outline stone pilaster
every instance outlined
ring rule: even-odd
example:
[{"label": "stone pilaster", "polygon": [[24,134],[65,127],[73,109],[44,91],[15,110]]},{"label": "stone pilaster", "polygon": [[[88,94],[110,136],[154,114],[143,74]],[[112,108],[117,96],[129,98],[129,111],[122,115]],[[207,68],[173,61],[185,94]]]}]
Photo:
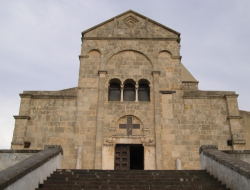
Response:
[{"label": "stone pilaster", "polygon": [[155,149],[156,153],[156,169],[158,170],[162,170],[162,143],[161,132],[160,107],[160,101],[159,84],[159,79],[160,71],[153,71],[152,74],[153,74],[154,88],[154,109],[155,127],[155,139],[156,145]]},{"label": "stone pilaster", "polygon": [[156,153],[155,149],[155,145],[153,139],[148,138],[145,138],[141,139],[142,144],[144,148],[144,170],[154,170],[156,169],[156,165],[155,158],[156,160],[155,153]]},{"label": "stone pilaster", "polygon": [[233,150],[243,150],[245,149],[246,141],[244,138],[243,129],[242,125],[241,127],[240,119],[242,119],[242,118],[239,113],[237,98],[239,96],[236,94],[234,95],[227,95],[225,96],[226,98],[228,109],[228,115],[227,119],[229,120],[231,131],[232,140],[233,146]]},{"label": "stone pilaster", "polygon": [[21,100],[19,112],[19,115],[15,116],[14,115],[15,121],[15,127],[11,144],[11,148],[14,149],[23,149],[27,131],[28,120],[30,119],[29,112],[30,111],[31,95],[29,94],[20,94]]},{"label": "stone pilaster", "polygon": [[104,104],[104,89],[105,79],[107,72],[108,71],[98,71],[99,76],[98,95],[98,99],[97,118],[97,122],[96,139],[95,158],[95,169],[102,169],[102,151],[103,125]]}]

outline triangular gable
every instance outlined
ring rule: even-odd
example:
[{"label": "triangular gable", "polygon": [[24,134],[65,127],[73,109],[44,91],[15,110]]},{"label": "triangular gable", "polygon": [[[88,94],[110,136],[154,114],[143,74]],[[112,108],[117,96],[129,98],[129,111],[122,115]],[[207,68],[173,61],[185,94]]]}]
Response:
[{"label": "triangular gable", "polygon": [[[180,37],[180,33],[155,21],[140,14],[132,10],[129,10],[110,19],[86,30],[82,32],[82,36],[91,37],[108,37],[115,36],[117,35],[113,32],[117,33],[118,37],[126,37],[126,33],[130,33],[130,38],[131,36],[131,29],[132,31],[132,36],[141,37],[145,36],[146,35],[144,31],[141,31],[146,24],[148,29],[146,34],[150,36],[147,37],[169,37],[178,38]],[[156,33],[156,31],[158,32],[162,32],[163,35],[151,35]],[[118,19],[116,23],[114,24],[114,19]],[[124,24],[125,27],[121,26],[121,24]],[[117,26],[114,25],[116,24],[117,22]]]}]

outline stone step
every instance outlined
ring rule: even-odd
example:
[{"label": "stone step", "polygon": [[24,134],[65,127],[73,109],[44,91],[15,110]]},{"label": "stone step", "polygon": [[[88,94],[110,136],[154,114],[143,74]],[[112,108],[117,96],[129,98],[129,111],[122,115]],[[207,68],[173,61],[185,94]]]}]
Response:
[{"label": "stone step", "polygon": [[175,190],[180,189],[184,190],[193,189],[198,190],[213,189],[215,190],[222,189],[226,190],[227,189],[225,186],[219,185],[211,185],[211,183],[208,187],[208,185],[149,185],[106,185],[64,185],[53,185],[47,186],[49,185],[44,185],[42,189],[64,189],[85,189],[83,190],[90,189],[132,189],[137,189],[135,190],[144,189],[167,189]]},{"label": "stone step", "polygon": [[151,185],[189,185],[196,185],[209,186],[212,184],[212,185],[221,185],[221,183],[217,181],[213,181],[215,182],[211,183],[211,181],[204,181],[200,182],[196,181],[197,182],[191,181],[187,181],[183,182],[179,181],[160,181],[162,182],[157,181],[139,182],[134,181],[132,182],[125,182],[119,181],[121,182],[111,181],[108,182],[106,181],[99,182],[101,181],[91,182],[81,181],[77,182],[63,181],[62,182],[54,183],[50,183],[48,182],[44,183],[45,187],[54,186],[73,185],[81,185],[85,186],[90,185],[128,185],[138,185],[142,186],[146,185],[150,186]]},{"label": "stone step", "polygon": [[[152,180],[161,182],[162,181],[200,181],[198,182],[205,181],[217,181],[217,179],[209,176],[208,177],[204,177],[190,178],[185,177],[175,178],[177,177],[169,178],[118,178],[114,180],[118,182],[123,181],[138,181],[142,182],[144,181],[148,181]],[[92,181],[112,181],[112,179],[106,177],[100,178],[92,177],[94,178],[90,178],[72,177],[48,177],[47,182],[52,183],[59,183],[63,181],[73,181],[71,182],[78,181],[83,181],[83,180],[87,182]]]},{"label": "stone step", "polygon": [[194,190],[227,190],[226,186],[221,184],[219,181],[204,170],[178,170],[180,171],[172,170],[162,170],[158,171],[154,170],[150,171],[134,170],[121,171],[113,170],[57,170],[49,177],[47,179],[39,190],[91,190],[109,189],[132,190],[134,189],[139,190],[144,190],[148,189],[153,190]]}]

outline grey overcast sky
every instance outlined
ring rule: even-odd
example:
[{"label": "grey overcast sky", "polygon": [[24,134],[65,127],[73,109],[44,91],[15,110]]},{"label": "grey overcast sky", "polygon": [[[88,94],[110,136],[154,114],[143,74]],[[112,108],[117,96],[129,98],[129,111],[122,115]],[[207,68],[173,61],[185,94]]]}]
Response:
[{"label": "grey overcast sky", "polygon": [[181,33],[181,48],[182,62],[198,81],[200,90],[211,90],[234,91],[238,94],[239,109],[250,111],[249,67],[250,55],[250,0],[125,0],[57,0],[0,0],[0,127],[0,149],[9,149],[11,142],[14,126],[14,120],[13,115],[18,115],[20,102],[19,94],[24,90],[59,90],[77,86],[79,63],[78,55],[80,54],[81,42],[81,32],[123,12],[131,9],[156,21]]}]

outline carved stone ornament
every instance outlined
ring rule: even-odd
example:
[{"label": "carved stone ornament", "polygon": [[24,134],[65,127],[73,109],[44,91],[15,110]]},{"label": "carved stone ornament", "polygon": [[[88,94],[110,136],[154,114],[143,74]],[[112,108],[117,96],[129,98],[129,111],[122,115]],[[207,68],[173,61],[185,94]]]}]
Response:
[{"label": "carved stone ornament", "polygon": [[154,142],[153,139],[146,138],[142,138],[141,141],[144,147],[145,146],[154,146],[156,145],[152,142]]},{"label": "carved stone ornament", "polygon": [[115,139],[113,138],[107,138],[105,144],[104,142],[104,146],[111,146],[115,147],[116,143],[115,145]]}]

